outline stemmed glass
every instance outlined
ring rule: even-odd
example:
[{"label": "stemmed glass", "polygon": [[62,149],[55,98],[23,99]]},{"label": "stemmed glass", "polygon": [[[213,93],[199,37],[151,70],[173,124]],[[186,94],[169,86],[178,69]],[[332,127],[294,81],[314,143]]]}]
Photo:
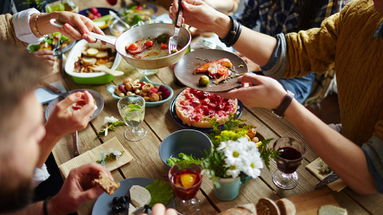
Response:
[{"label": "stemmed glass", "polygon": [[175,203],[177,211],[183,214],[188,214],[193,215],[200,214],[200,210],[199,201],[196,197],[196,195],[201,185],[202,181],[202,177],[201,173],[202,169],[199,165],[192,164],[186,168],[176,165],[169,170],[168,175],[172,188],[177,198]]},{"label": "stemmed glass", "polygon": [[130,97],[125,97],[120,99],[117,104],[118,109],[121,116],[126,125],[131,127],[131,129],[126,130],[125,133],[125,137],[127,140],[134,141],[138,141],[142,139],[146,136],[147,130],[143,127],[139,126],[140,123],[144,120],[145,112],[145,99],[139,96],[128,96]]},{"label": "stemmed glass", "polygon": [[276,159],[277,167],[278,168],[274,173],[272,177],[274,184],[278,187],[282,189],[292,189],[296,187],[298,182],[298,175],[295,170],[300,166],[303,156],[305,149],[303,142],[294,139],[289,137],[283,137],[274,142],[273,149],[277,151],[278,155]]}]

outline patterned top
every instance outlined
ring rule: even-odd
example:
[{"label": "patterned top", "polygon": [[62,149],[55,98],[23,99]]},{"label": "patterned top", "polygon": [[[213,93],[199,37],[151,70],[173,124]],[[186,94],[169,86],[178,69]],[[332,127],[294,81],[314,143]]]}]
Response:
[{"label": "patterned top", "polygon": [[[244,11],[243,10],[242,14],[236,15],[237,20],[242,24],[247,27],[252,28],[256,27],[258,22],[260,23],[260,27],[259,31],[266,34],[271,35],[275,35],[279,33],[285,33],[298,31],[299,23],[299,13],[298,0],[247,0]],[[345,5],[345,4],[351,0],[328,0],[322,7],[313,24],[312,27],[319,27],[323,19],[331,15],[340,11]],[[276,1],[280,1],[280,4],[274,3]]]}]

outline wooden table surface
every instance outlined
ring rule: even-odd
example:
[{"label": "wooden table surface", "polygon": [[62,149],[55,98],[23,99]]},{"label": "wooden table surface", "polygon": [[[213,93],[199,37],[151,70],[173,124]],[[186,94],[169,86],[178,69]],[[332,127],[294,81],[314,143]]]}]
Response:
[{"label": "wooden table surface", "polygon": [[[73,83],[69,77],[65,76],[63,80],[67,89],[77,89],[82,88],[95,90],[105,98],[105,108],[98,117],[92,121],[86,129],[80,132],[80,153],[91,149],[116,136],[123,145],[133,156],[135,160],[111,173],[116,181],[132,177],[144,177],[167,180],[167,169],[160,160],[158,150],[162,140],[175,131],[181,129],[171,118],[168,112],[170,102],[154,108],[146,108],[145,119],[141,125],[147,129],[147,135],[142,141],[132,142],[126,140],[123,133],[128,128],[119,126],[115,131],[110,132],[107,137],[98,137],[97,132],[102,128],[105,115],[120,118],[117,108],[117,101],[106,90],[106,85],[80,85]],[[201,202],[202,214],[214,214],[237,205],[256,202],[260,197],[267,197],[274,199],[288,197],[313,191],[315,185],[320,181],[303,167],[318,157],[306,143],[307,148],[302,165],[298,168],[299,184],[295,189],[285,191],[277,189],[271,179],[271,174],[276,168],[275,162],[272,162],[271,170],[263,169],[260,177],[249,181],[242,187],[239,197],[232,201],[226,202],[219,201],[212,193],[212,183],[205,177],[197,196]],[[288,136],[304,141],[302,137],[286,120],[275,117],[270,111],[264,109],[244,107],[242,118],[255,125],[260,133],[267,138],[276,138]],[[356,214],[360,215],[369,214],[383,214],[383,195],[360,196],[347,188],[340,192],[331,192],[340,205],[348,210],[349,214]],[[58,166],[74,157],[71,137],[69,136],[60,141],[52,151]],[[175,93],[180,92],[183,88],[174,84],[173,74],[169,68],[163,68],[155,75],[149,77],[152,81],[169,85],[174,89]],[[98,6],[103,7],[108,6],[105,1],[96,0],[78,1],[79,9]],[[130,77],[139,77],[139,73],[123,61],[119,67]],[[86,215],[91,214],[94,201],[84,204],[77,213]],[[122,82],[122,78],[116,78],[111,84],[118,84]]]}]

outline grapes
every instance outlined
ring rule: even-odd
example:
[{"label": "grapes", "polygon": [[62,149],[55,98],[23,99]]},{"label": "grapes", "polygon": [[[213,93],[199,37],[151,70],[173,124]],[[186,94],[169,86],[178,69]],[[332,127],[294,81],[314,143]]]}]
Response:
[{"label": "grapes", "polygon": [[125,195],[125,196],[118,197],[114,197],[112,201],[112,210],[114,214],[120,213],[126,210],[128,212],[129,209],[130,197],[129,195]]}]

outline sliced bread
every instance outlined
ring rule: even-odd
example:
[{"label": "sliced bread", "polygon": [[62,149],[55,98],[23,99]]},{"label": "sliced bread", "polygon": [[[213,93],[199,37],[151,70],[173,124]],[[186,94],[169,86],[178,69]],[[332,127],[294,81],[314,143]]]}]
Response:
[{"label": "sliced bread", "polygon": [[276,203],[272,200],[267,198],[262,198],[257,202],[256,207],[257,215],[281,215],[281,214]]},{"label": "sliced bread", "polygon": [[256,210],[254,204],[248,204],[244,205],[238,206],[234,208],[231,208],[220,213],[217,215],[256,215]]},{"label": "sliced bread", "polygon": [[281,215],[296,215],[296,209],[294,203],[289,200],[285,198],[283,198],[281,199],[276,201],[276,203],[279,209]]},{"label": "sliced bread", "polygon": [[104,191],[110,195],[112,195],[115,191],[116,190],[120,187],[120,183],[116,182],[113,180],[108,176],[104,173],[100,173],[99,178],[93,180],[95,184],[98,184]]}]

